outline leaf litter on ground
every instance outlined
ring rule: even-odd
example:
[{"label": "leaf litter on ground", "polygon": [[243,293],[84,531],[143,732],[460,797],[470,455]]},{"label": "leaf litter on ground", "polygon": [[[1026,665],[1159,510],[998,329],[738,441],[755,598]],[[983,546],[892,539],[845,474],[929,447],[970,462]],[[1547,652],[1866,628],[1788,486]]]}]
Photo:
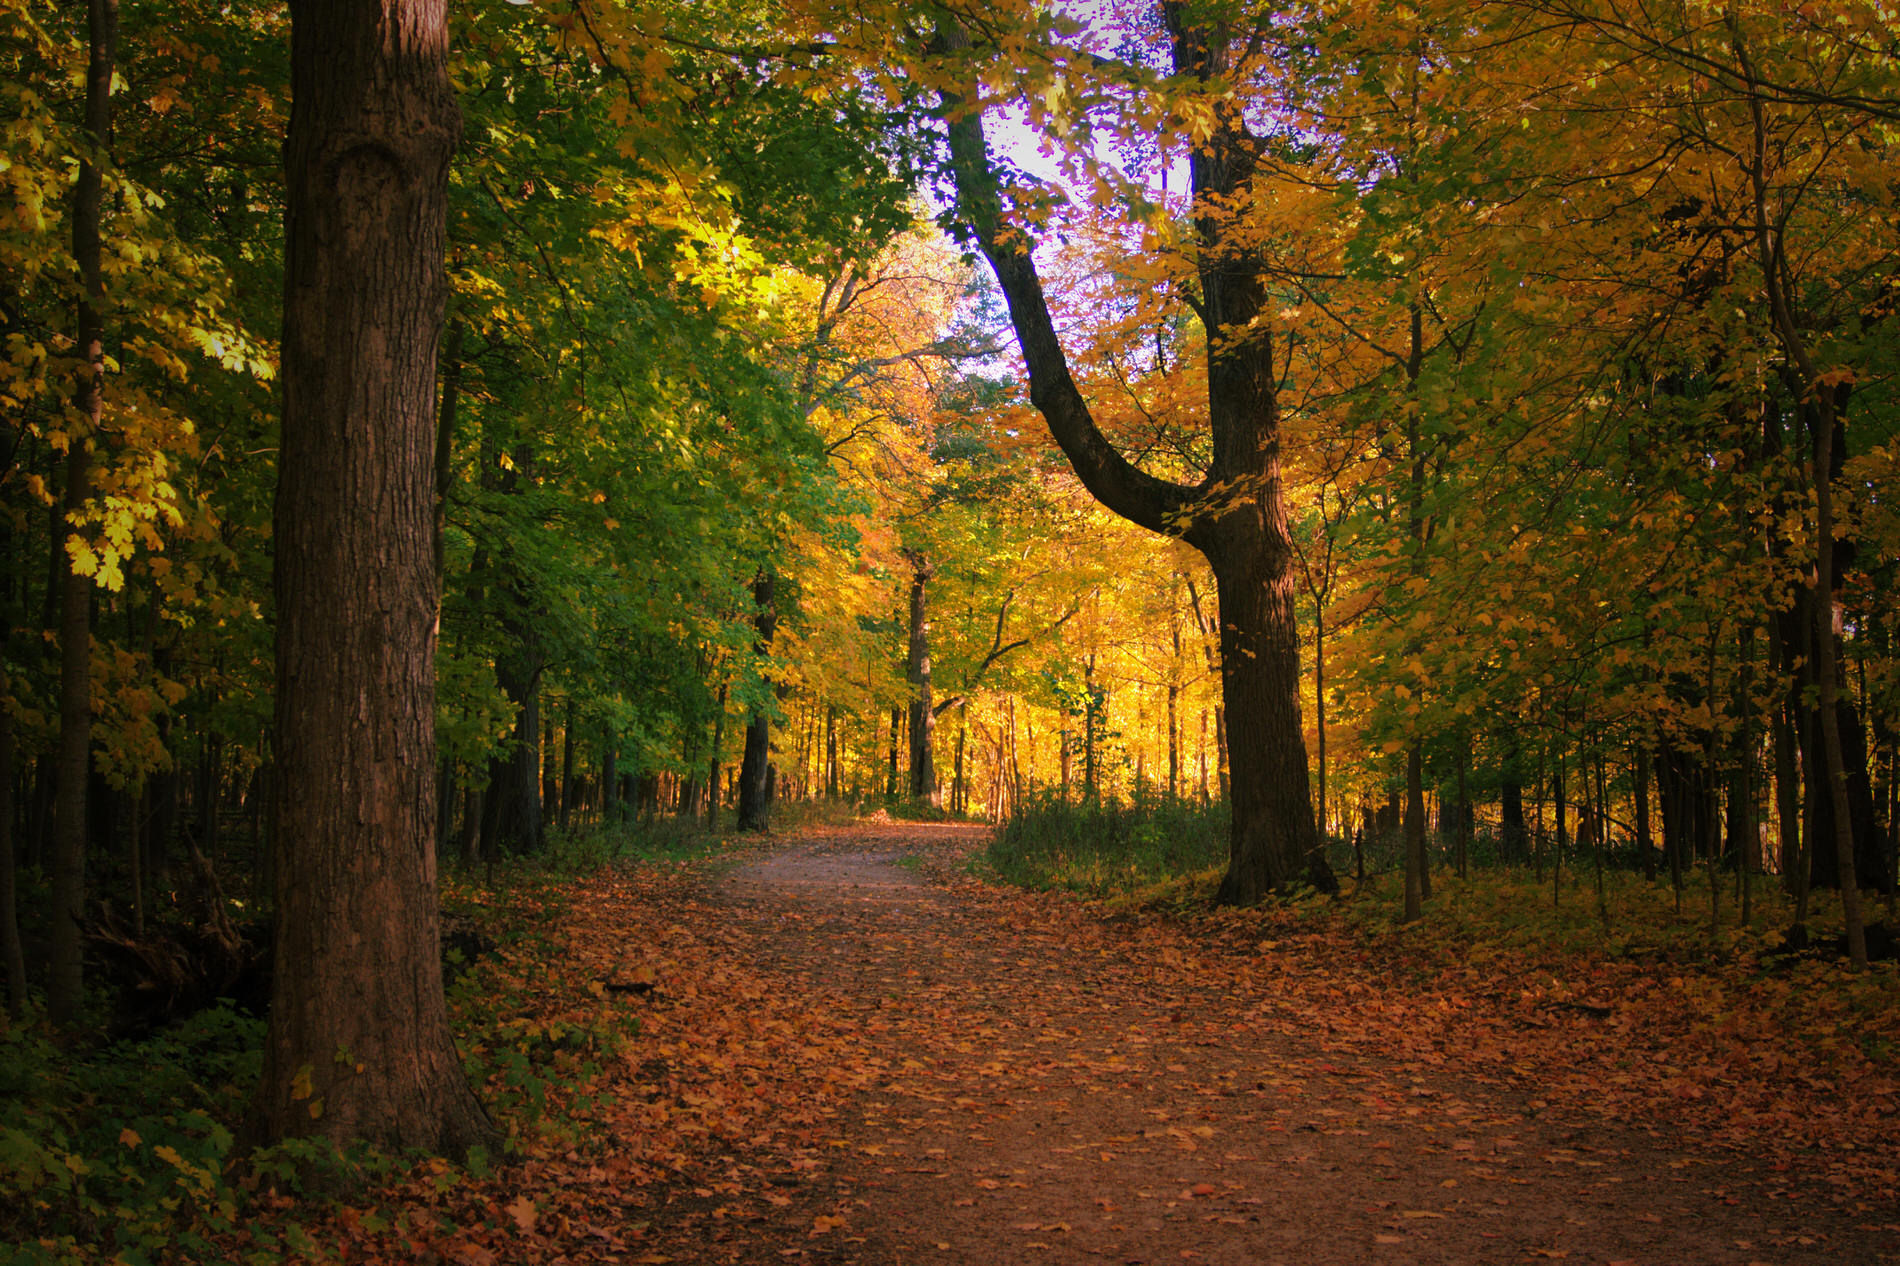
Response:
[{"label": "leaf litter on ground", "polygon": [[[983,883],[959,863],[982,839],[969,827],[880,824],[805,832],[735,869],[716,858],[608,869],[564,882],[537,932],[471,973],[484,1049],[469,1052],[511,1125],[514,1153],[483,1176],[428,1161],[349,1207],[280,1202],[318,1258],[359,1262],[848,1262],[1071,1260],[1361,1260],[1384,1245],[1410,1245],[1428,1260],[1518,1260],[1577,1251],[1586,1260],[1750,1261],[1828,1261],[1887,1260],[1900,1253],[1900,1117],[1893,1064],[1866,1035],[1894,1032],[1892,991],[1850,1041],[1789,1016],[1831,1015],[1826,983],[1797,973],[1764,977],[1745,964],[1689,965],[1582,955],[1501,960],[1306,907],[1182,914],[1127,909]],[[227,1244],[240,1260],[251,1231]]]}]

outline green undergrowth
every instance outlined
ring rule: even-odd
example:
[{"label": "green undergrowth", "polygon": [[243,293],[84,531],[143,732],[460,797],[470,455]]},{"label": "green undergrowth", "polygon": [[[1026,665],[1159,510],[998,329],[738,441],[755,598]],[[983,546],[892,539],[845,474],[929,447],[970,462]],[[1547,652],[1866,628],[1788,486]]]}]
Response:
[{"label": "green undergrowth", "polygon": [[924,822],[962,822],[970,819],[923,800],[901,797],[831,798],[820,797],[815,799],[783,801],[774,805],[771,815],[771,829],[778,833],[791,833],[808,827],[827,826],[837,827],[848,826],[879,815],[890,820]]},{"label": "green undergrowth", "polygon": [[[1399,939],[1429,950],[1486,961],[1558,961],[1570,955],[1675,963],[1747,961],[1769,971],[1797,956],[1787,936],[1794,923],[1794,904],[1775,876],[1752,876],[1748,920],[1742,921],[1739,878],[1731,871],[1710,872],[1697,866],[1677,893],[1666,875],[1652,881],[1629,869],[1596,869],[1588,857],[1568,863],[1560,876],[1526,867],[1473,865],[1462,879],[1440,857],[1433,874],[1434,893],[1418,922],[1404,922],[1402,874],[1387,867],[1354,882],[1349,852],[1335,842],[1332,859],[1344,890],[1336,899],[1304,891],[1270,903],[1265,912],[1275,919],[1337,927],[1364,938]],[[1109,905],[1193,918],[1207,914],[1228,859],[1228,819],[1223,807],[1162,800],[1065,805],[1048,796],[1031,801],[999,831],[973,866],[989,879],[1034,890],[1068,890]],[[1844,926],[1838,894],[1811,893],[1808,927],[1814,958],[1826,958]],[[1877,902],[1868,917],[1881,917]]]},{"label": "green undergrowth", "polygon": [[20,1022],[0,1018],[0,1266],[333,1260],[300,1230],[298,1208],[395,1184],[425,1172],[437,1186],[482,1178],[518,1153],[571,1147],[603,1092],[604,1074],[638,1026],[628,1009],[598,1006],[562,974],[565,950],[558,940],[569,877],[623,862],[697,863],[735,851],[723,835],[663,827],[553,836],[545,853],[443,878],[444,964],[451,1021],[471,1080],[508,1139],[498,1154],[474,1153],[461,1168],[358,1148],[341,1155],[311,1140],[244,1152],[239,1138],[261,1073],[265,1021],[222,1003],[139,1040],[108,1040],[99,998],[97,1029],[59,1034],[32,1008]]},{"label": "green undergrowth", "polygon": [[1228,817],[1224,806],[1203,807],[1195,803],[1170,799],[1094,800],[1068,805],[1052,795],[1029,797],[996,832],[979,866],[1001,882],[1032,889],[1064,889],[1095,897],[1170,903],[1215,882],[1227,855]]},{"label": "green undergrowth", "polygon": [[809,800],[782,801],[773,805],[770,816],[770,829],[776,833],[788,833],[807,828],[825,826],[838,827],[850,825],[874,809],[876,805],[856,800],[833,798],[816,798]]},{"label": "green undergrowth", "polygon": [[[1402,874],[1387,865],[1355,883],[1349,849],[1336,841],[1329,852],[1344,891],[1336,900],[1302,892],[1271,905],[1285,917],[1339,921],[1344,927],[1371,935],[1395,934],[1517,953],[1598,953],[1613,957],[1686,961],[1751,953],[1771,958],[1788,951],[1783,942],[1794,921],[1794,904],[1775,876],[1752,876],[1747,924],[1742,922],[1740,879],[1731,871],[1695,867],[1677,893],[1666,875],[1654,881],[1628,869],[1596,869],[1591,858],[1569,859],[1560,875],[1523,866],[1473,865],[1462,879],[1439,857],[1433,869],[1434,894],[1418,923],[1404,923]],[[1229,819],[1224,806],[1163,799],[1067,803],[1046,795],[1029,801],[998,830],[976,868],[999,882],[1031,889],[1060,889],[1111,902],[1182,914],[1209,906],[1227,862]],[[1816,942],[1842,935],[1843,920],[1838,895],[1816,890],[1811,896],[1808,926]]]},{"label": "green undergrowth", "polygon": [[220,1005],[148,1039],[92,1047],[56,1041],[42,1025],[15,1025],[0,1034],[0,1247],[0,1262],[93,1261],[88,1252],[115,1253],[127,1263],[162,1260],[170,1254],[201,1254],[209,1245],[206,1236],[237,1217],[240,1192],[224,1177],[237,1123],[259,1078],[263,1023]]},{"label": "green undergrowth", "polygon": [[513,861],[507,870],[565,875],[588,874],[614,863],[662,861],[692,861],[724,853],[745,842],[734,834],[730,815],[726,816],[723,829],[708,829],[701,818],[669,816],[571,831],[551,830],[543,853]]},{"label": "green undergrowth", "polygon": [[[1391,872],[1374,877],[1339,904],[1346,925],[1374,934],[1410,936],[1421,941],[1475,947],[1477,952],[1543,956],[1591,953],[1616,958],[1682,963],[1753,955],[1772,960],[1790,952],[1786,936],[1794,923],[1795,905],[1773,876],[1753,876],[1749,920],[1743,923],[1736,875],[1718,870],[1712,900],[1707,872],[1699,868],[1678,895],[1666,877],[1653,881],[1630,871],[1605,871],[1600,878],[1586,866],[1557,879],[1525,868],[1472,869],[1464,879],[1448,871],[1433,876],[1434,892],[1419,922],[1407,925],[1402,918],[1402,876]],[[1812,892],[1807,926],[1815,941],[1841,936],[1845,922],[1838,893]]]}]

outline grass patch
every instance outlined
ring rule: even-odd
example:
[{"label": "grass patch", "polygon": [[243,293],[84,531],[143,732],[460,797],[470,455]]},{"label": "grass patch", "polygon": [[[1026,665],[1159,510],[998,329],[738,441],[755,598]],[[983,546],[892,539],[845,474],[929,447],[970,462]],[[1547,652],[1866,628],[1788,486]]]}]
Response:
[{"label": "grass patch", "polygon": [[1162,901],[1176,901],[1217,879],[1228,854],[1228,815],[1224,804],[1206,808],[1188,801],[1145,798],[1126,803],[1110,799],[1071,805],[1044,794],[1027,801],[997,830],[983,859],[989,872],[1005,883],[1032,889],[1064,889],[1098,897],[1147,897]]},{"label": "grass patch", "polygon": [[569,832],[550,830],[544,852],[515,859],[506,873],[547,873],[557,875],[590,874],[616,862],[692,861],[718,853],[732,842],[731,817],[726,815],[726,829],[708,830],[703,819],[696,816],[663,816],[648,822],[628,822]]}]

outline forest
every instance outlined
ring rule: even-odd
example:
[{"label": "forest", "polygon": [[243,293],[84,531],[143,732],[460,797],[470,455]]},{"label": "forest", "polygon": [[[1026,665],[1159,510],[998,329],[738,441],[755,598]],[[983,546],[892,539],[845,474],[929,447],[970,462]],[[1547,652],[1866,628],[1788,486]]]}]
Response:
[{"label": "forest", "polygon": [[[555,1260],[468,1236],[400,1250],[419,1196],[579,1148],[609,1065],[657,1078],[660,1019],[555,1021],[533,1007],[704,996],[804,960],[743,919],[747,966],[714,967],[703,922],[790,893],[772,848],[897,849],[896,870],[813,860],[824,883],[931,883],[1139,923],[1144,935],[1228,938],[1324,1013],[1367,957],[1453,974],[1460,959],[1595,980],[1577,961],[1716,982],[1711,1025],[1752,1014],[1853,1109],[1861,1152],[1892,1140],[1900,1024],[1893,936],[1900,839],[1900,20],[1885,0],[1491,0],[707,1],[561,0],[0,0],[0,953],[5,971],[0,1224],[20,1261]],[[284,1213],[371,1180],[413,1184],[393,1216]],[[727,1194],[698,1171],[717,1125],[628,1184]],[[516,1204],[470,1195],[525,1244],[554,1217],[515,1170]],[[681,1259],[622,1230],[569,1261]],[[656,942],[566,974],[560,958],[627,936]],[[1599,1019],[1613,1005],[1583,989],[1536,997]],[[811,1237],[848,1229],[844,1214],[796,1204]],[[1314,936],[1310,980],[1271,947]],[[757,1077],[817,1076],[792,1053]]]}]

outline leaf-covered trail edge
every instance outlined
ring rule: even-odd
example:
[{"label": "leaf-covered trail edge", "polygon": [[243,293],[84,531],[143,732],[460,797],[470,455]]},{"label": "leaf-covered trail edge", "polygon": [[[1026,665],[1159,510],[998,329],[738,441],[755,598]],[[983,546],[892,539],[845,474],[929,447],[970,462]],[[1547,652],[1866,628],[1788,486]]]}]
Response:
[{"label": "leaf-covered trail edge", "polygon": [[1809,1034],[1799,1043],[1724,993],[1715,1014],[1697,974],[1600,962],[1541,977],[1498,963],[1401,972],[1333,922],[1230,914],[1191,924],[1104,914],[1072,898],[991,887],[965,877],[955,863],[983,840],[975,827],[881,824],[805,832],[738,863],[621,869],[578,882],[541,982],[542,1012],[519,1022],[554,1044],[598,1024],[599,1012],[632,1011],[639,1031],[552,1092],[577,1129],[523,1139],[527,1159],[480,1183],[410,1182],[393,1217],[343,1209],[311,1234],[354,1260],[610,1262],[1510,1262],[1830,1263],[1900,1261],[1900,1117],[1892,1072]]}]

